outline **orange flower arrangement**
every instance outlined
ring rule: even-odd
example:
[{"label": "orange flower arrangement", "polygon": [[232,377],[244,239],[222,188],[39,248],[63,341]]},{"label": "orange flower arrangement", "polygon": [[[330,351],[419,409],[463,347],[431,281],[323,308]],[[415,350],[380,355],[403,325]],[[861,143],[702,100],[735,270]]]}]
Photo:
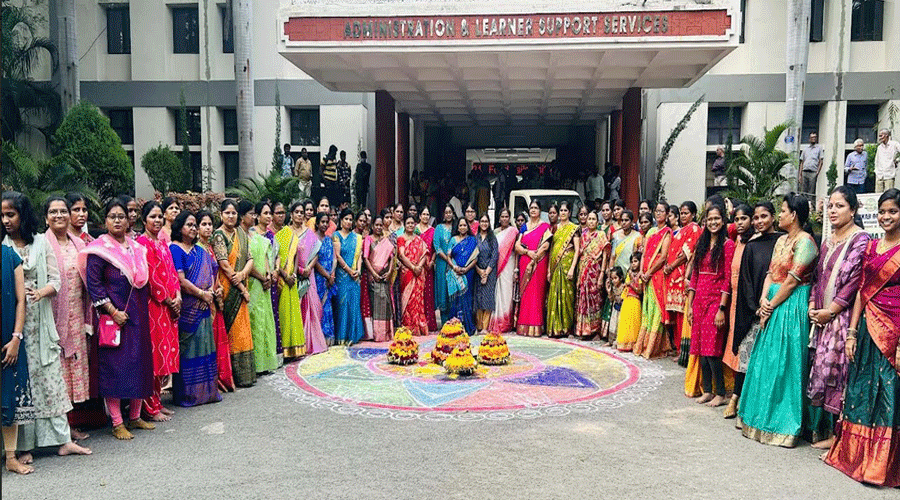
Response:
[{"label": "orange flower arrangement", "polygon": [[453,318],[444,324],[436,341],[436,344],[431,354],[432,361],[436,364],[443,365],[444,362],[452,352],[454,348],[461,344],[463,344],[467,350],[469,347],[469,336],[465,331],[461,323],[457,318]]},{"label": "orange flower arrangement", "polygon": [[419,347],[416,341],[412,339],[412,333],[407,327],[400,327],[394,334],[393,340],[389,347],[387,358],[388,362],[392,364],[403,365],[410,365],[418,362],[418,355]]},{"label": "orange flower arrangement", "polygon": [[478,352],[478,361],[483,364],[488,365],[503,365],[509,363],[510,353],[507,343],[500,333],[496,332],[491,332],[486,334],[479,347]]},{"label": "orange flower arrangement", "polygon": [[477,363],[471,352],[467,340],[465,343],[461,343],[456,347],[452,351],[445,361],[443,365],[452,378],[460,376],[465,376],[472,375],[477,367]]}]

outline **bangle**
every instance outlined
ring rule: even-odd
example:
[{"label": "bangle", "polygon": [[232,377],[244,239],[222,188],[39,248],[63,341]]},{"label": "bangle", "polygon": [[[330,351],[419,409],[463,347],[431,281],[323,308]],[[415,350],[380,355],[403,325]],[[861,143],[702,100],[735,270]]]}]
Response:
[{"label": "bangle", "polygon": [[858,329],[854,328],[848,328],[847,331],[848,333],[852,332],[854,334],[858,333]]},{"label": "bangle", "polygon": [[12,337],[17,338],[20,340],[23,340],[24,338],[23,333],[19,332],[12,332]]}]

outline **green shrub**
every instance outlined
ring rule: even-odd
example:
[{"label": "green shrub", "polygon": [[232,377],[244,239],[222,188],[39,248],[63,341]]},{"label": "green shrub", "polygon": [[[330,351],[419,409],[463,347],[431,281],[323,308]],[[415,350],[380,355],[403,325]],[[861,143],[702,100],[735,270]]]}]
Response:
[{"label": "green shrub", "polygon": [[147,174],[154,189],[160,193],[179,192],[186,191],[188,187],[184,183],[186,176],[184,165],[180,158],[165,145],[159,144],[158,146],[147,151],[141,158],[141,166]]},{"label": "green shrub", "polygon": [[78,179],[93,188],[103,200],[125,193],[134,194],[134,171],[131,161],[122,147],[119,137],[111,127],[108,119],[101,113],[99,109],[86,101],[82,101],[71,109],[54,135],[54,142],[59,151],[60,158],[67,163],[80,166],[77,171]]}]

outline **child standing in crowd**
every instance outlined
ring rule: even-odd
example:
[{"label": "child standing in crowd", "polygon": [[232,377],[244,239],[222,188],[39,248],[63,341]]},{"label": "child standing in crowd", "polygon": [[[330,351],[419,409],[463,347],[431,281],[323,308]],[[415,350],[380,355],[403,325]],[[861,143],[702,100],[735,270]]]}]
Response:
[{"label": "child standing in crowd", "polygon": [[624,273],[621,268],[612,267],[610,278],[607,284],[607,295],[610,299],[612,304],[607,336],[608,340],[606,346],[614,346],[616,342],[620,314],[623,301],[623,293],[625,289],[625,278]]},{"label": "child standing in crowd", "polygon": [[631,351],[639,335],[641,320],[641,302],[644,284],[641,278],[640,265],[642,253],[637,251],[631,255],[630,266],[625,282],[624,293],[621,298],[622,302],[618,323],[617,340],[617,348],[621,351]]}]

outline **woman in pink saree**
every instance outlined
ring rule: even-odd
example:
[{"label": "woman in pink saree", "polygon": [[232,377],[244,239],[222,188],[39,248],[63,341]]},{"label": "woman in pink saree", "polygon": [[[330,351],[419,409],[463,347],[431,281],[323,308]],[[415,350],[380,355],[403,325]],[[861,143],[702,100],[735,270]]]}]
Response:
[{"label": "woman in pink saree", "polygon": [[552,234],[550,225],[540,219],[541,204],[535,199],[529,206],[529,220],[526,224],[524,230],[515,246],[516,253],[519,257],[519,278],[521,298],[517,326],[517,334],[527,336],[541,336],[544,331],[544,307],[547,287],[548,255]]},{"label": "woman in pink saree", "polygon": [[401,302],[401,324],[410,329],[414,335],[425,335],[429,334],[425,311],[424,299],[425,281],[424,263],[427,259],[428,248],[419,236],[414,233],[415,221],[413,217],[408,215],[405,219],[405,231],[397,238],[399,260],[402,266],[400,276]]},{"label": "woman in pink saree", "polygon": [[369,278],[368,289],[362,292],[370,296],[371,316],[365,318],[365,329],[372,332],[373,339],[377,342],[384,342],[392,340],[393,326],[393,307],[391,291],[391,275],[393,274],[395,245],[393,239],[385,234],[384,219],[377,215],[373,221],[372,234],[366,237],[363,250],[363,255]]},{"label": "woman in pink saree", "polygon": [[321,242],[314,231],[307,229],[301,237],[296,250],[296,273],[298,278],[297,285],[298,290],[301,294],[300,305],[301,316],[304,324],[305,350],[307,355],[317,354],[326,351],[328,347],[321,324],[323,306],[319,298],[314,271],[315,266],[318,261],[318,253],[321,246]]},{"label": "woman in pink saree", "polygon": [[511,213],[509,209],[503,208],[500,213],[499,220],[500,226],[494,231],[498,242],[499,258],[497,269],[497,283],[495,293],[495,309],[489,326],[488,331],[505,333],[514,330],[514,300],[517,263],[514,254],[514,249],[519,233],[518,229],[511,223]]}]

